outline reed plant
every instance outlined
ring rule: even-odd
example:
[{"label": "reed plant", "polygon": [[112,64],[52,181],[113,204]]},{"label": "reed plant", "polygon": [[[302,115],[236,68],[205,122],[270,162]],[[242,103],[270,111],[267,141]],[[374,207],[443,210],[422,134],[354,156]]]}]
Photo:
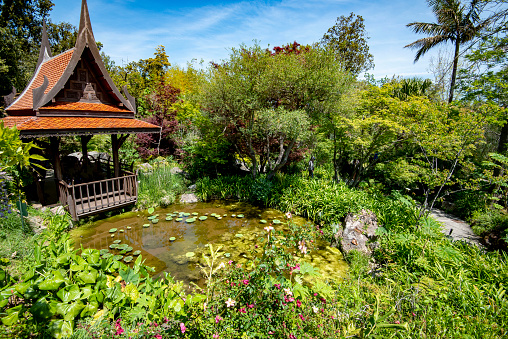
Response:
[{"label": "reed plant", "polygon": [[138,177],[139,179],[139,191],[137,207],[140,208],[144,208],[160,206],[167,206],[175,202],[177,195],[186,191],[185,179],[179,174],[172,173],[172,167],[168,165],[162,165],[160,166],[155,166],[152,170],[145,172],[140,172]]}]

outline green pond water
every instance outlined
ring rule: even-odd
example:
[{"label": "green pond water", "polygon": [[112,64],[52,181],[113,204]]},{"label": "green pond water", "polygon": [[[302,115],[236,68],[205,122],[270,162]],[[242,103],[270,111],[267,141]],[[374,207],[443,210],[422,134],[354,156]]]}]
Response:
[{"label": "green pond water", "polygon": [[[265,225],[259,221],[264,219],[269,223],[274,219],[281,220],[283,224],[273,225],[277,229],[284,228],[286,219],[282,212],[271,209],[261,209],[245,203],[219,201],[210,203],[174,204],[167,208],[155,210],[152,216],[157,215],[158,222],[154,223],[147,218],[151,216],[147,211],[131,212],[116,216],[71,230],[71,236],[77,247],[103,249],[114,255],[120,255],[121,250],[109,248],[114,244],[125,244],[132,248],[128,252],[123,254],[124,258],[130,256],[136,259],[135,252],[139,251],[147,265],[155,268],[155,276],[164,271],[168,272],[177,280],[182,280],[187,283],[193,282],[202,286],[204,282],[199,265],[204,265],[202,254],[209,254],[208,244],[221,245],[224,255],[220,260],[226,262],[230,260],[236,263],[245,263],[252,258],[252,251],[258,243],[257,253],[261,253],[262,245],[258,241],[260,237],[266,237]],[[343,278],[348,268],[340,251],[319,240],[315,250],[300,259],[309,262],[319,269],[325,279],[335,280]],[[292,219],[299,224],[310,223],[306,220],[297,216]],[[190,214],[177,221],[177,212]],[[195,219],[194,223],[185,221],[191,218]],[[207,220],[198,220],[202,216],[206,216]],[[220,220],[211,214],[222,216]],[[173,220],[165,220],[169,216]],[[190,252],[195,253],[190,258]],[[115,232],[109,231],[116,228]],[[239,214],[244,216],[239,218]]]}]

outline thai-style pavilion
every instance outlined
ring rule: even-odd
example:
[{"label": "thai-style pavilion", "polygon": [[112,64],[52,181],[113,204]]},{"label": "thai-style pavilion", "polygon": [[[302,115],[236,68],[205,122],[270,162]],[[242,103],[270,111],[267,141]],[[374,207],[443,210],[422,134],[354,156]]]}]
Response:
[{"label": "thai-style pavilion", "polygon": [[[2,119],[5,127],[17,126],[21,138],[38,138],[49,137],[49,148],[45,155],[51,161],[58,186],[59,201],[66,206],[74,219],[135,203],[137,199],[137,175],[121,167],[118,151],[122,144],[131,133],[160,133],[160,127],[146,122],[135,119],[135,100],[124,86],[123,91],[126,98],[120,93],[108,73],[101,58],[92,30],[86,0],[82,0],[80,23],[75,47],[53,57],[44,23],[40,52],[35,72],[30,82],[21,94],[16,97],[14,92],[5,98],[7,106],[6,111],[8,116]],[[80,136],[82,149],[81,165],[86,167],[88,160],[87,144],[94,134],[111,134],[112,154],[112,171],[110,171],[110,161],[107,162],[108,172],[112,172],[107,179],[90,181],[69,179],[64,181],[66,168],[62,168],[60,153],[60,141],[63,136]],[[91,171],[99,170],[99,167],[92,167]]]}]

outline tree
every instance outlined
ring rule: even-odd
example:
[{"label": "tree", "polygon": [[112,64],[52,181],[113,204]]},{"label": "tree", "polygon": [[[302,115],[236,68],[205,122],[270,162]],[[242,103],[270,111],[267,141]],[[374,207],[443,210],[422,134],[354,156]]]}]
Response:
[{"label": "tree", "polygon": [[38,42],[40,41],[42,23],[43,19],[47,17],[54,3],[49,0],[27,1],[13,0],[0,2],[0,63],[7,67],[7,71],[0,72],[0,96],[5,95],[11,92],[13,86],[17,88],[24,88],[32,73],[37,57]]},{"label": "tree", "polygon": [[368,37],[365,30],[364,20],[362,16],[351,13],[348,17],[342,16],[338,17],[334,26],[328,29],[321,40],[321,44],[327,46],[336,52],[338,58],[343,62],[344,68],[355,76],[374,67],[373,59],[373,55],[369,53],[369,47],[367,43]]},{"label": "tree", "polygon": [[282,47],[275,47],[272,52],[261,49],[258,44],[249,48],[242,46],[238,49],[233,48],[229,59],[219,64],[213,64],[202,87],[200,100],[201,106],[212,121],[223,128],[224,136],[234,147],[239,157],[250,170],[254,178],[259,172],[268,174],[269,179],[286,164],[292,152],[302,146],[309,134],[312,118],[322,113],[321,103],[328,101],[337,101],[344,92],[345,83],[349,80],[349,76],[342,71],[340,64],[330,50],[316,47],[303,47],[295,43]]},{"label": "tree", "polygon": [[423,33],[429,36],[415,41],[405,46],[407,48],[418,49],[414,61],[416,62],[431,49],[435,46],[449,42],[453,43],[455,47],[449,95],[448,101],[450,104],[453,100],[459,55],[460,46],[473,40],[477,34],[486,28],[490,21],[489,19],[482,20],[480,17],[482,11],[485,6],[485,2],[477,0],[471,0],[465,5],[459,0],[426,0],[437,19],[437,23],[413,22],[407,25],[417,34]]}]

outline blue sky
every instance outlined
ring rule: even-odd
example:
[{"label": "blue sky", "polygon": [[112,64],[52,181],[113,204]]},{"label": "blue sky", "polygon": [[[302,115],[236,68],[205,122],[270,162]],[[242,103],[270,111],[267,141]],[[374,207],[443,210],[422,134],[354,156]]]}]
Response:
[{"label": "blue sky", "polygon": [[[411,76],[432,77],[428,70],[430,57],[438,51],[430,52],[417,63],[413,63],[414,51],[403,47],[419,38],[405,26],[408,22],[419,21],[433,22],[434,18],[425,1],[382,0],[370,1],[339,0],[219,1],[202,1],[196,0],[176,1],[106,0],[87,0],[95,38],[104,44],[104,51],[118,64],[151,57],[158,45],[164,45],[171,63],[183,66],[192,60],[217,61],[227,58],[230,47],[238,47],[242,42],[250,46],[256,39],[262,47],[282,45],[286,43],[296,41],[302,44],[308,44],[319,41],[328,28],[334,25],[337,17],[341,15],[347,16],[351,12],[363,16],[368,34],[370,50],[374,56],[375,68],[369,72],[377,78],[396,75],[407,77]],[[55,5],[50,15],[53,22],[66,21],[78,27],[81,0],[52,0]]]}]

